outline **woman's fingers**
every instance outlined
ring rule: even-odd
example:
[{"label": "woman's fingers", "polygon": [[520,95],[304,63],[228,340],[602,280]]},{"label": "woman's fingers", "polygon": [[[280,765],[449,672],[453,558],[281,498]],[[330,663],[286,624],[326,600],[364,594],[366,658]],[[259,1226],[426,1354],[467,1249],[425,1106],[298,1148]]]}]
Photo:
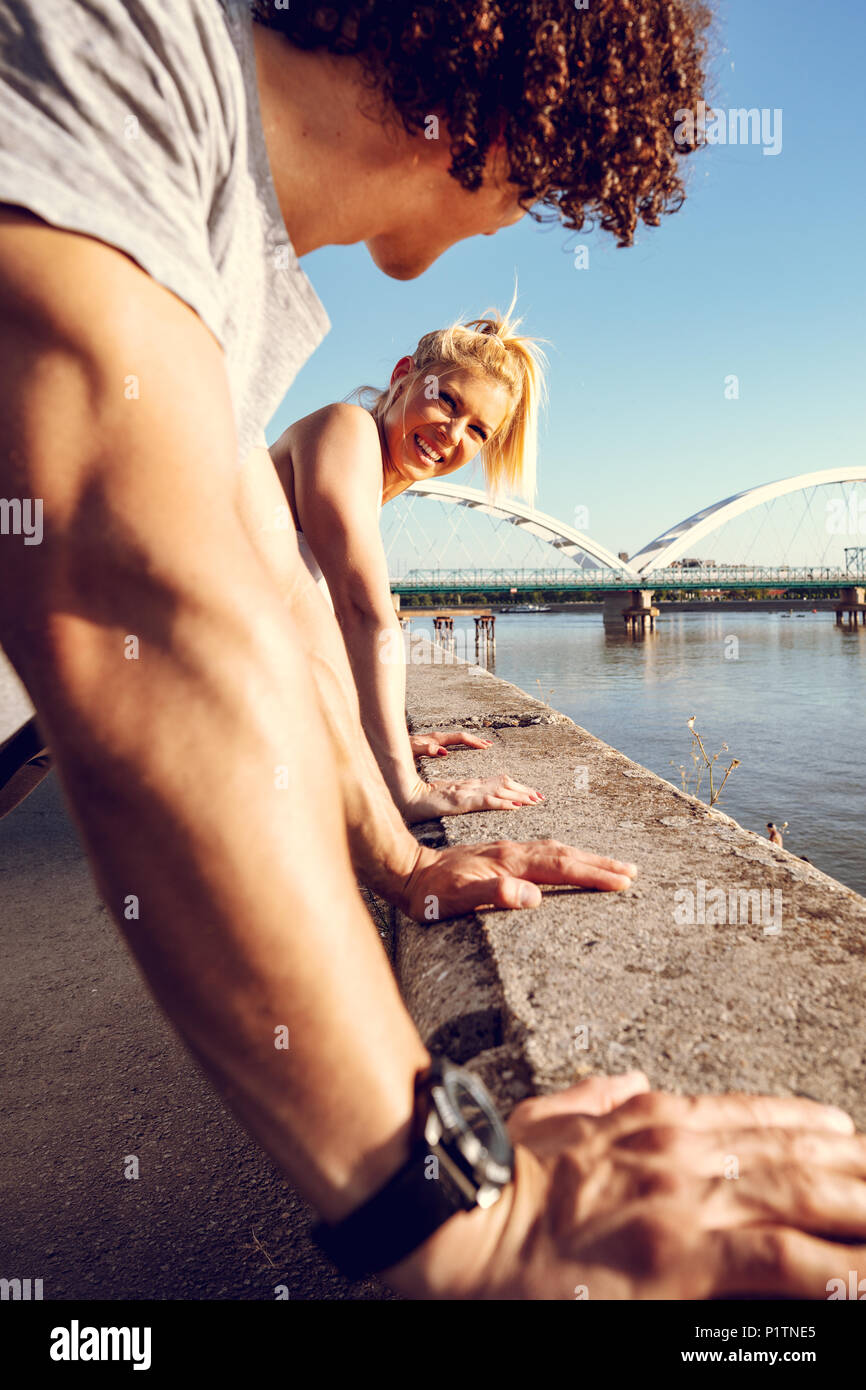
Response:
[{"label": "woman's fingers", "polygon": [[477,786],[485,789],[496,795],[506,796],[520,804],[539,803],[544,800],[543,796],[535,789],[519,783],[506,775],[484,779],[473,779],[466,781],[465,786]]},{"label": "woman's fingers", "polygon": [[473,790],[457,790],[449,797],[449,809],[442,814],[465,814],[478,811],[511,810],[520,809],[528,803],[525,798],[516,798],[510,793],[497,794],[490,792]]},{"label": "woman's fingers", "polygon": [[451,731],[435,731],[433,735],[441,744],[449,746],[464,746],[479,749],[485,749],[493,745],[491,740],[460,730]]},{"label": "woman's fingers", "polygon": [[[443,793],[453,798],[456,804],[461,804],[464,810],[473,809],[507,809],[541,802],[544,798],[535,790],[518,783],[507,777],[502,776],[483,779],[465,779],[458,781],[431,780],[428,785],[435,791]],[[485,805],[485,797],[492,797],[504,805]]]},{"label": "woman's fingers", "polygon": [[474,749],[484,750],[492,746],[491,740],[459,730],[451,731],[434,731],[427,735],[410,735],[410,742],[415,756],[446,756],[448,746],[462,746]]},{"label": "woman's fingers", "polygon": [[447,750],[441,748],[435,739],[430,736],[410,736],[410,747],[413,757],[429,757],[443,755],[447,756]]},{"label": "woman's fingers", "polygon": [[468,814],[474,812],[521,809],[519,804],[504,798],[498,798],[489,793],[470,792],[472,793],[456,793],[449,798],[447,809],[443,809],[442,814]]},{"label": "woman's fingers", "polygon": [[533,787],[524,787],[524,783],[516,783],[512,777],[502,777],[499,784],[503,791],[509,791],[518,796],[522,796],[529,801],[536,803],[544,801],[544,796]]}]

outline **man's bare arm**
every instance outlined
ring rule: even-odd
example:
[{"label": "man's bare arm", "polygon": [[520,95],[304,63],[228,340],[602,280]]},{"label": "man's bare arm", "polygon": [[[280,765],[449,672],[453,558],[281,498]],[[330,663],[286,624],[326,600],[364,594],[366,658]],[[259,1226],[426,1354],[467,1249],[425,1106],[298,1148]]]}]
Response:
[{"label": "man's bare arm", "polygon": [[[6,496],[44,501],[44,539],[29,547],[14,533],[0,542],[0,637],[32,693],[110,908],[163,1007],[245,1124],[326,1217],[336,1219],[381,1185],[405,1157],[414,1074],[428,1058],[404,1009],[380,943],[356,896],[349,864],[333,754],[287,614],[244,532],[232,499],[233,428],[219,350],[193,315],[113,251],[0,212],[0,488]],[[577,1097],[531,1102],[539,1124],[521,1121],[517,1180],[495,1207],[455,1216],[390,1275],[407,1292],[472,1297],[569,1297],[576,1282],[603,1296],[686,1296],[755,1288],[818,1296],[839,1258],[836,1246],[800,1232],[864,1234],[863,1147],[844,1120],[807,1103],[635,1096],[605,1121],[581,1121]],[[730,1143],[751,1144],[753,1170],[739,1184],[706,1181]],[[661,1170],[657,1162],[658,1125],[672,1127]],[[598,1168],[608,1179],[584,1193],[585,1178]],[[123,385],[132,374],[141,389],[128,400]],[[675,1154],[678,1187],[671,1189],[669,1158]]]},{"label": "man's bare arm", "polygon": [[236,513],[234,428],[221,351],[196,316],[118,252],[7,211],[0,219],[0,496],[43,500],[44,539],[34,546],[14,534],[0,538],[0,638],[33,696],[106,902],[162,1006],[247,1126],[326,1216],[337,1216],[379,1185],[403,1158],[415,1073],[427,1055],[406,1013],[377,935],[359,900],[350,864],[335,762],[300,643]]}]

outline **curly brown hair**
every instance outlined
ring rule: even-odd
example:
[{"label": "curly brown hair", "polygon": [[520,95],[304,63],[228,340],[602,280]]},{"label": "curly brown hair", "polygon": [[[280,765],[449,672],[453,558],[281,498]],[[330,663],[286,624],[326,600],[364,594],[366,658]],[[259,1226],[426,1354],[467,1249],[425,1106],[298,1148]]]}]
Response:
[{"label": "curly brown hair", "polygon": [[625,246],[632,245],[638,220],[656,227],[662,215],[678,210],[686,197],[679,159],[706,142],[697,121],[688,140],[681,129],[674,139],[678,111],[695,111],[704,91],[710,9],[699,0],[589,0],[585,9],[572,0],[327,0],[301,0],[278,10],[272,0],[250,0],[254,20],[281,31],[297,47],[356,57],[371,89],[376,89],[410,135],[423,132],[431,115],[440,116],[450,138],[451,174],[466,190],[478,190],[492,143],[504,138],[512,182],[519,188],[522,206],[538,221],[559,219],[573,231],[597,223]]}]

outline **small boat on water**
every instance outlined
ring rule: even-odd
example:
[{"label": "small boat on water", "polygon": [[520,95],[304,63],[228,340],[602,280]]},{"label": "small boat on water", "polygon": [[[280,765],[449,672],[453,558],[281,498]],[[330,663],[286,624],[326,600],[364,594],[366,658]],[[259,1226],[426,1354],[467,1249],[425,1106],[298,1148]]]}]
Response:
[{"label": "small boat on water", "polygon": [[547,612],[551,611],[548,606],[527,604],[525,605],[513,605],[502,611],[518,614],[529,613]]}]

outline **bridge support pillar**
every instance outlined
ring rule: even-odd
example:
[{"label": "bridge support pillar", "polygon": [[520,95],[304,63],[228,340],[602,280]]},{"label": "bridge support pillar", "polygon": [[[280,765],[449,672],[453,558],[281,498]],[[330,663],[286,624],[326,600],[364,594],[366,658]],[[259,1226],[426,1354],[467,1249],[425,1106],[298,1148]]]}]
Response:
[{"label": "bridge support pillar", "polygon": [[631,636],[642,635],[647,631],[653,632],[655,628],[655,621],[660,611],[652,606],[653,589],[634,589],[607,592],[604,597],[603,620],[605,627],[622,630],[623,626]]},{"label": "bridge support pillar", "polygon": [[836,610],[836,625],[842,625],[846,617],[849,625],[857,626],[860,621],[866,626],[866,589],[862,586],[846,586],[841,590],[840,603]]}]

